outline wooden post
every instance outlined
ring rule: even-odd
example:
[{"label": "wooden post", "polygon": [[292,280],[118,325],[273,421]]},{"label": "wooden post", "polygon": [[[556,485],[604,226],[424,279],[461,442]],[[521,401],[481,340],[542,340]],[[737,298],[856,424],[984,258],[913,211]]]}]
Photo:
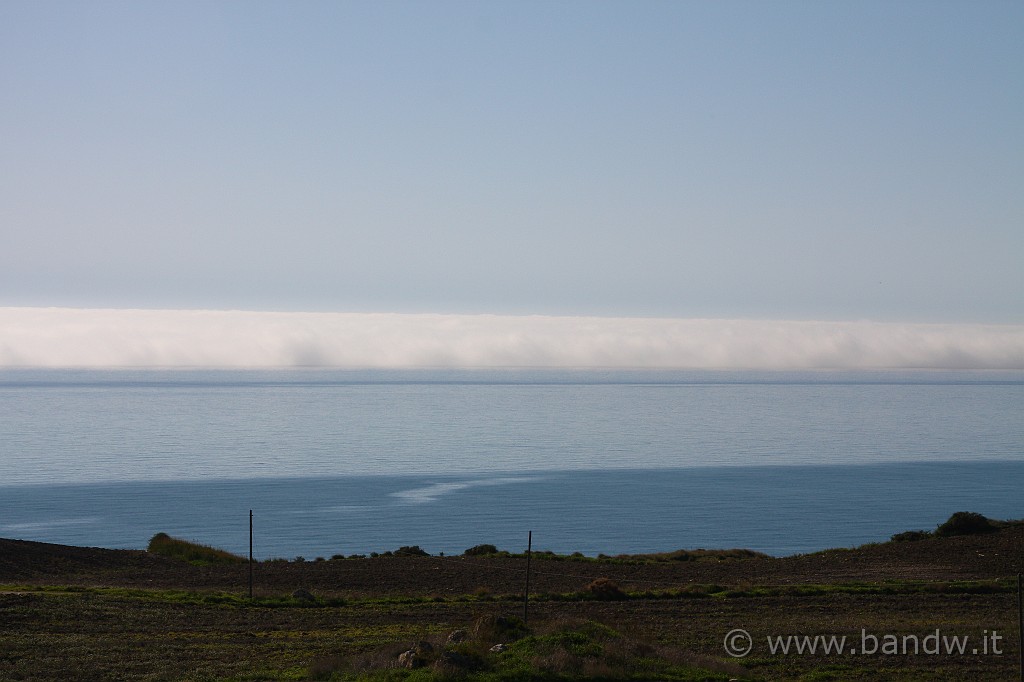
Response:
[{"label": "wooden post", "polygon": [[1024,682],[1024,591],[1022,591],[1022,574],[1018,573],[1017,579],[1018,605],[1018,634],[1019,656],[1019,671],[1020,681]]},{"label": "wooden post", "polygon": [[250,508],[249,515],[249,599],[253,600],[253,512]]},{"label": "wooden post", "polygon": [[532,529],[528,534],[527,560],[526,577],[526,581],[524,593],[524,625],[528,624],[528,613],[530,581],[530,573],[532,549]]}]

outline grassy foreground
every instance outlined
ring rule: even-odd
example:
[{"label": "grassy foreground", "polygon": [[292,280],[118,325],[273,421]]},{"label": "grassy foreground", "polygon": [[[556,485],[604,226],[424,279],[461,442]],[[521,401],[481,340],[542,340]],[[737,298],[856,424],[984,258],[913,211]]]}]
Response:
[{"label": "grassy foreground", "polygon": [[[445,679],[524,680],[533,679],[1016,680],[1018,656],[1016,575],[1024,557],[1024,527],[1004,524],[970,535],[927,534],[876,545],[778,559],[739,552],[632,558],[534,557],[528,623],[523,624],[522,584],[525,567],[522,557],[483,553],[461,557],[389,556],[319,561],[267,561],[256,565],[256,599],[247,599],[247,565],[229,559],[175,558],[156,553],[65,547],[0,539],[0,680],[160,680]],[[750,654],[733,658],[725,651],[726,634],[741,629],[750,634]],[[944,641],[967,641],[963,651],[931,649]],[[796,636],[810,636],[798,654]],[[834,648],[845,637],[844,650]]]}]

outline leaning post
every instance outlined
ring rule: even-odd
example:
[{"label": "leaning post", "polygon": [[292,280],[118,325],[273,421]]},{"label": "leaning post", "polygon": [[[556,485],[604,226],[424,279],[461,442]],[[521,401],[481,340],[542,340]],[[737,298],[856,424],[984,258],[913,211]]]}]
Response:
[{"label": "leaning post", "polygon": [[524,626],[528,623],[529,592],[530,580],[530,573],[532,549],[532,530],[528,532],[528,545],[526,555],[527,561],[525,586],[524,595]]}]

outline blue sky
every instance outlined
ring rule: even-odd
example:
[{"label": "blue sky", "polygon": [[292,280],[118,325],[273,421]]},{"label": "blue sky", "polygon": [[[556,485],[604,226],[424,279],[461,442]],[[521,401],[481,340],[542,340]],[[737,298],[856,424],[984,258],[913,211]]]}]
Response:
[{"label": "blue sky", "polygon": [[757,319],[1022,324],[1024,311],[1024,3],[1012,2],[10,2],[0,3],[0,237],[0,306],[36,306]]}]

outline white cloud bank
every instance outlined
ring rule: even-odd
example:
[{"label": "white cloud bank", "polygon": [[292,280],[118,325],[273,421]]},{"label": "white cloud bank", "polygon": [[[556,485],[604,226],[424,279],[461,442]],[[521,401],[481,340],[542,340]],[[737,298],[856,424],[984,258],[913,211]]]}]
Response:
[{"label": "white cloud bank", "polygon": [[469,315],[300,313],[182,310],[134,310],[39,308],[0,308],[0,367],[360,367],[569,367],[835,369],[901,368],[1024,369],[1024,325],[917,324],[793,321]]}]

